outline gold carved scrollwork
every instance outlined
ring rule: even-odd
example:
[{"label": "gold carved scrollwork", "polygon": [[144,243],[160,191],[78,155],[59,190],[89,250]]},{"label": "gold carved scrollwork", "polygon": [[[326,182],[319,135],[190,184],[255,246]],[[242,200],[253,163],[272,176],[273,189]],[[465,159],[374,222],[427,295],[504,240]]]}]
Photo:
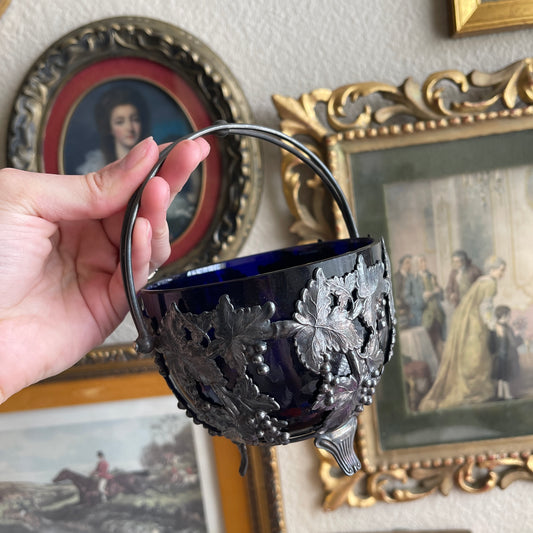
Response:
[{"label": "gold carved scrollwork", "polygon": [[[506,112],[514,112],[533,103],[533,58],[526,58],[493,73],[474,71],[466,75],[457,70],[448,70],[432,73],[421,85],[409,77],[399,87],[379,82],[364,82],[347,85],[334,89],[318,89],[297,98],[274,95],[273,100],[281,120],[281,128],[284,133],[300,138],[307,146],[325,160],[327,137],[344,132],[350,139],[412,132],[417,129],[448,126],[474,120],[476,114],[480,118],[496,116]],[[283,154],[282,165],[283,190],[295,222],[291,229],[303,242],[331,238],[335,232],[329,214],[331,210],[330,202],[321,182],[316,177],[305,175],[302,164],[290,154]]]},{"label": "gold carved scrollwork", "polygon": [[504,489],[516,480],[526,480],[533,481],[533,457],[525,455],[513,457],[467,457],[433,461],[426,468],[415,463],[403,466],[391,465],[389,469],[376,471],[363,469],[352,477],[342,476],[337,465],[327,452],[319,451],[321,461],[319,474],[325,490],[323,509],[329,511],[334,510],[345,504],[354,507],[369,507],[380,501],[387,503],[404,502],[417,500],[437,491],[444,495],[448,495],[455,484],[464,491],[470,493],[482,493],[497,487]]},{"label": "gold carved scrollwork", "polygon": [[[323,209],[326,196],[320,179],[316,176],[306,176],[302,174],[306,167],[301,161],[287,153],[283,153],[282,161],[283,190],[290,209],[296,220],[290,230],[296,234],[305,242],[319,239],[329,240],[334,236]],[[321,121],[316,111],[317,105],[330,99],[331,91],[326,89],[319,89],[308,94],[302,95],[298,101],[278,95],[272,97],[282,119],[282,130],[292,136],[302,135],[310,139],[305,145],[324,160],[324,155],[321,144],[330,131]],[[300,201],[305,197],[306,202]]]}]

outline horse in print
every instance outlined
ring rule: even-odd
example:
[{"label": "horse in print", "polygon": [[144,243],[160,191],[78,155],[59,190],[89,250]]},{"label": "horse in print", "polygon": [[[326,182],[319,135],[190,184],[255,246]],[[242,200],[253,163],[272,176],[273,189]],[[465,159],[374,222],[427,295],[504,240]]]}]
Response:
[{"label": "horse in print", "polygon": [[[53,482],[56,483],[67,480],[74,484],[79,493],[79,504],[95,504],[101,502],[101,496],[98,490],[98,481],[95,477],[86,476],[68,469],[63,469],[54,477]],[[144,488],[144,484],[141,478],[146,473],[136,473],[120,472],[113,474],[112,478],[108,481],[106,489],[108,499],[111,499],[121,493],[134,494],[138,494],[142,492]]]}]

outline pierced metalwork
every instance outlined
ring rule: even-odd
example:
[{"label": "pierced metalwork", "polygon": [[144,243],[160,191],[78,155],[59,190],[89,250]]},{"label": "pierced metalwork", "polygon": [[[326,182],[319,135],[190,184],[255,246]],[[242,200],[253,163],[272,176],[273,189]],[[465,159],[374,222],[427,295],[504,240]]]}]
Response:
[{"label": "pierced metalwork", "polygon": [[[377,243],[370,238],[360,239],[352,214],[344,194],[326,165],[301,143],[281,132],[257,125],[217,123],[185,137],[191,140],[213,132],[219,135],[240,134],[271,142],[297,157],[320,177],[336,202],[350,236],[342,245],[339,241],[324,256],[321,243],[310,245],[318,255],[305,266],[281,261],[264,270],[266,284],[277,275],[288,283],[295,266],[302,267],[298,275],[303,288],[291,320],[282,319],[272,322],[277,305],[292,305],[293,294],[287,302],[277,288],[271,297],[276,298],[259,306],[235,308],[232,299],[243,297],[243,289],[229,284],[226,292],[224,275],[214,283],[220,291],[215,309],[190,312],[187,307],[187,287],[208,294],[210,282],[198,281],[199,285],[181,284],[165,286],[169,279],[140,290],[139,298],[135,289],[131,259],[132,235],[144,187],[156,173],[178,141],[163,150],[157,163],[130,199],[125,214],[121,238],[121,269],[132,316],[138,331],[137,348],[144,353],[155,352],[157,362],[168,384],[188,414],[215,434],[224,435],[238,444],[242,455],[241,472],[246,468],[246,444],[281,444],[314,436],[318,438],[318,444],[332,449],[345,473],[352,475],[360,466],[352,447],[355,424],[348,425],[353,430],[339,429],[362,410],[362,405],[370,403],[372,390],[392,352],[395,319],[390,278],[391,270],[384,244]],[[259,377],[268,375],[273,364],[278,365],[284,390],[272,390],[272,383],[260,382]],[[286,373],[297,369],[306,376],[293,390],[288,387]],[[146,308],[144,314],[140,304],[156,294],[152,289],[158,290],[156,317]],[[273,349],[267,365],[265,356],[273,339],[291,340],[294,347],[284,342],[283,350]],[[338,257],[354,260],[353,271],[340,275]],[[240,275],[239,281],[249,280],[252,288],[257,280],[245,270]],[[327,278],[321,267],[311,268],[316,263],[327,266],[337,274]],[[281,393],[288,393],[287,411],[281,408]],[[298,418],[288,413],[292,408],[302,415]],[[221,271],[233,269],[229,261]],[[304,249],[288,251],[297,255]],[[259,261],[260,254],[249,260]],[[181,286],[184,292],[175,292]],[[168,289],[169,301],[164,295]]]},{"label": "pierced metalwork", "polygon": [[270,369],[262,356],[269,350],[269,341],[281,338],[292,340],[299,361],[318,378],[313,409],[328,411],[317,437],[317,446],[330,449],[346,473],[353,473],[361,467],[352,447],[356,423],[355,418],[366,404],[370,404],[385,363],[393,351],[388,335],[381,335],[389,324],[383,317],[393,314],[390,272],[382,260],[368,267],[360,254],[353,271],[341,276],[326,277],[322,269],[317,268],[295,305],[292,320],[271,321],[276,309],[274,302],[247,308],[235,308],[228,295],[222,296],[215,309],[198,314],[180,311],[179,302],[174,302],[162,320],[160,331],[155,337],[155,350],[166,378],[170,380],[180,400],[180,407],[185,408],[190,416],[216,434],[225,436],[236,443],[277,445],[288,443],[291,436],[285,429],[287,422],[275,415],[280,407],[272,397],[261,393],[253,376],[269,374]]}]

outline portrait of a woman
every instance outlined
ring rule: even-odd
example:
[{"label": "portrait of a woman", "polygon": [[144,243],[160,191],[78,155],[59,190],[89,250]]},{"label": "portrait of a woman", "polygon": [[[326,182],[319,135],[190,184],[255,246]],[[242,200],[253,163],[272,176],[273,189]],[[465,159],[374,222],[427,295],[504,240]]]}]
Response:
[{"label": "portrait of a woman", "polygon": [[497,284],[504,274],[506,265],[504,260],[496,256],[490,256],[485,263],[485,274],[477,279],[467,292],[454,312],[435,382],[420,404],[419,410],[424,411],[454,407],[488,401],[494,397],[495,389],[491,376],[492,368],[492,360],[489,348],[489,332],[496,326],[493,310],[493,301],[497,291]]},{"label": "portrait of a woman", "polygon": [[[69,118],[65,131],[61,171],[67,174],[84,174],[95,171],[122,157],[144,138],[151,136],[160,144],[173,141],[192,131],[192,126],[180,103],[158,85],[143,80],[131,78],[112,79],[94,87],[85,93]],[[197,169],[170,207],[167,214],[171,241],[178,239],[193,222],[201,198],[203,183],[200,169]]]},{"label": "portrait of a woman", "polygon": [[150,135],[150,119],[147,105],[142,95],[134,89],[125,85],[119,85],[109,89],[100,97],[95,106],[95,119],[100,141],[100,148],[91,150],[86,154],[85,161],[75,169],[78,174],[83,174],[97,170],[107,164],[124,156],[141,140]]}]

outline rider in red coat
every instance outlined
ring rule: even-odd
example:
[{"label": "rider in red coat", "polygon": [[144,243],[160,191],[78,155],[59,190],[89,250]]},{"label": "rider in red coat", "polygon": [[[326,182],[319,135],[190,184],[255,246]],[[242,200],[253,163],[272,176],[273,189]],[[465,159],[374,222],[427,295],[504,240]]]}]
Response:
[{"label": "rider in red coat", "polygon": [[106,460],[104,455],[102,451],[97,451],[98,462],[95,469],[91,475],[97,477],[98,481],[98,490],[100,494],[101,498],[103,502],[107,501],[107,481],[113,477],[109,472],[109,464]]}]

